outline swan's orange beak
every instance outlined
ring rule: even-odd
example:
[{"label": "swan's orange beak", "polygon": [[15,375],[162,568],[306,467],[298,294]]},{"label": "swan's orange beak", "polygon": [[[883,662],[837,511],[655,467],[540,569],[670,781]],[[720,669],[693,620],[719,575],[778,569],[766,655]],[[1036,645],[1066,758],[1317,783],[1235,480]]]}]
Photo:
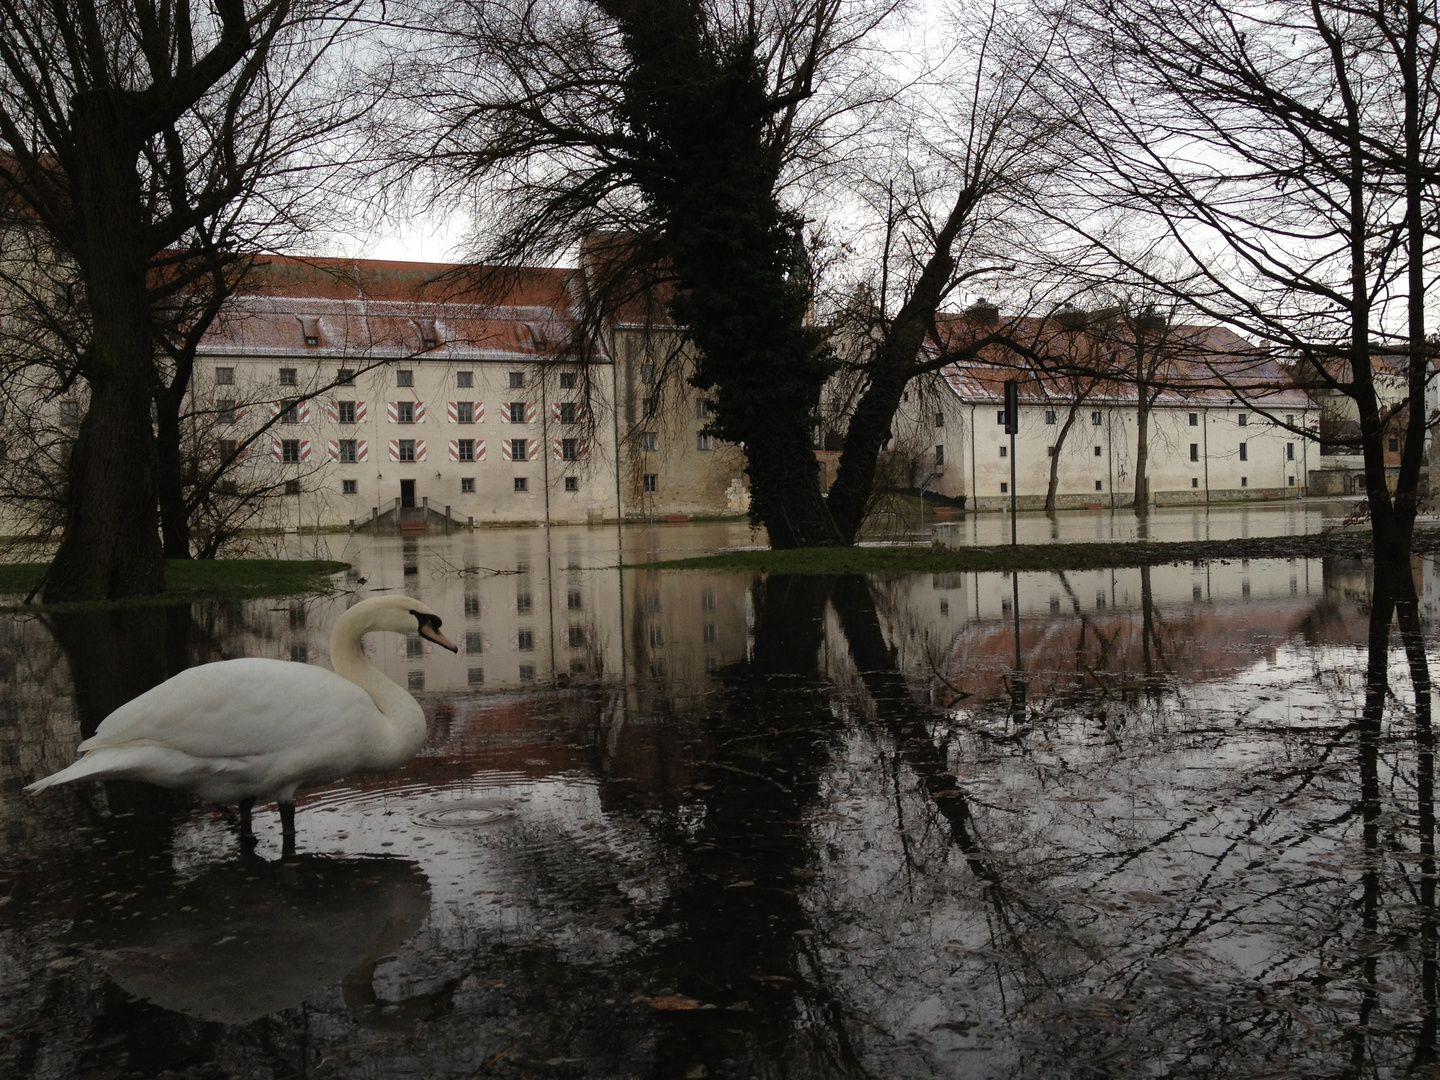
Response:
[{"label": "swan's orange beak", "polygon": [[435,617],[421,618],[419,632],[421,636],[454,653],[458,653],[458,647],[439,631],[440,620]]}]

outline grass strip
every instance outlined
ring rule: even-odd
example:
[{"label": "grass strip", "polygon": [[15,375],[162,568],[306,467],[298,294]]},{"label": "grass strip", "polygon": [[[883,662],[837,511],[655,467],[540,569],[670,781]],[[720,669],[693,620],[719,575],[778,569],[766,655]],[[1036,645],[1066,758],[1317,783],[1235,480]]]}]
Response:
[{"label": "grass strip", "polygon": [[[964,547],[942,550],[920,546],[807,548],[803,549],[721,552],[712,555],[630,565],[650,569],[801,575],[890,574],[1004,571],[1057,571],[1149,566],[1186,562],[1268,558],[1369,557],[1372,549],[1369,534],[1348,532],[1203,541],[1164,542],[1150,541],[1058,543]],[[1423,554],[1440,550],[1440,533],[1416,534],[1413,552]]]},{"label": "grass strip", "polygon": [[233,559],[225,560],[168,560],[164,593],[115,601],[82,602],[48,605],[21,603],[44,574],[45,563],[0,563],[0,611],[74,610],[176,604],[207,600],[241,600],[250,598],[324,594],[334,590],[333,576],[349,568],[347,563],[330,560]]}]

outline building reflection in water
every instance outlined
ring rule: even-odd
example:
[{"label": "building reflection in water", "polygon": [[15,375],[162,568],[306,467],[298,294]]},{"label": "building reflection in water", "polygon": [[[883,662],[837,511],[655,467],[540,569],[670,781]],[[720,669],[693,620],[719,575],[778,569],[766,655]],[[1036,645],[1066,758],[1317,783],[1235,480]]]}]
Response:
[{"label": "building reflection in water", "polygon": [[[183,800],[143,813],[104,788],[33,801],[18,785],[64,763],[106,688],[107,652],[91,653],[42,620],[0,623],[0,731],[5,785],[0,802],[0,950],[13,979],[0,990],[0,1063],[8,1076],[213,1067],[244,1076],[388,1074],[870,1077],[924,1075],[1375,1075],[1430,1067],[1437,1032],[1432,732],[1409,690],[1417,659],[1381,635],[1368,665],[1370,582],[1363,565],[1277,560],[1061,574],[782,579],[618,568],[665,547],[665,533],[591,531],[552,529],[368,542],[350,551],[346,594],[315,600],[195,608],[130,634],[153,645],[141,681],[216,655],[265,655],[326,664],[328,630],[348,602],[379,589],[425,597],[463,648],[458,659],[415,640],[375,638],[373,659],[421,700],[433,727],[426,749],[404,770],[330,786],[303,799],[300,841],[315,872],[237,865],[231,823]],[[327,956],[309,982],[232,964],[265,993],[215,1004],[211,964],[235,907],[262,913],[303,885],[278,954]],[[1017,616],[1027,691],[1024,715],[1011,711]],[[278,847],[273,813],[261,816],[262,854]],[[1433,598],[1434,568],[1420,565],[1421,600]]]}]

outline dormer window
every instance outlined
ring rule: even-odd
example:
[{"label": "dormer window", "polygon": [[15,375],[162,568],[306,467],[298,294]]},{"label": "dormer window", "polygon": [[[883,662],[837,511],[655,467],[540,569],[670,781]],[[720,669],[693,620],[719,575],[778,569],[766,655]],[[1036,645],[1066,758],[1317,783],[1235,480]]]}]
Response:
[{"label": "dormer window", "polygon": [[304,343],[307,347],[318,347],[320,340],[319,317],[298,317],[302,327],[302,335]]},{"label": "dormer window", "polygon": [[435,319],[420,319],[416,321],[419,329],[422,349],[429,350],[437,348],[441,342]]}]

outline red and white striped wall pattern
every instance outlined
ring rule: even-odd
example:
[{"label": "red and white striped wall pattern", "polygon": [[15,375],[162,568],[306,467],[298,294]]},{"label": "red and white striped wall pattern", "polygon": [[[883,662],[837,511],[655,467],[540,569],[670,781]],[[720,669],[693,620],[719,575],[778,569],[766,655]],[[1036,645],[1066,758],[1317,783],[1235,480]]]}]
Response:
[{"label": "red and white striped wall pattern", "polygon": [[[588,455],[589,445],[589,439],[575,439],[575,460],[585,459]],[[552,440],[552,453],[554,458],[558,460],[564,460],[564,439],[558,438]]]},{"label": "red and white striped wall pattern", "polygon": [[503,423],[534,423],[538,417],[538,406],[533,402],[525,403],[525,415],[522,421],[511,416],[511,403],[502,402],[500,406],[500,418]]},{"label": "red and white striped wall pattern", "polygon": [[[472,407],[473,422],[478,423],[484,421],[484,402],[476,401],[470,403]],[[449,402],[447,406],[448,419],[450,423],[459,423],[459,402]]]},{"label": "red and white striped wall pattern", "polygon": [[[526,460],[533,460],[538,456],[540,443],[538,439],[532,439],[527,441],[527,455]],[[502,440],[501,443],[503,460],[508,461],[513,460],[513,453],[511,440]]]},{"label": "red and white striped wall pattern", "polygon": [[[310,404],[308,400],[302,400],[295,404],[297,423],[310,423]],[[283,408],[281,403],[272,401],[269,405],[269,413],[271,417],[279,416]]]},{"label": "red and white striped wall pattern", "polygon": [[[331,399],[326,405],[328,419],[335,423],[339,423],[339,401]],[[364,401],[356,400],[354,404],[355,408],[355,423],[361,423],[367,419],[367,407]]]},{"label": "red and white striped wall pattern", "polygon": [[284,442],[289,441],[298,442],[299,458],[300,462],[309,462],[311,455],[311,442],[307,440],[290,440],[272,439],[272,456],[277,460],[284,461]]},{"label": "red and white striped wall pattern", "polygon": [[[583,403],[572,403],[552,402],[551,407],[551,420],[556,423],[585,423],[589,417],[588,407]],[[562,410],[566,404],[573,406],[572,420],[565,420],[562,416]]]},{"label": "red and white striped wall pattern", "polygon": [[[413,404],[413,422],[418,423],[424,422],[426,417],[425,402],[416,399]],[[399,423],[398,414],[398,407],[400,403],[396,401],[389,401],[387,405],[388,418],[391,423]]]},{"label": "red and white striped wall pattern", "polygon": [[[368,443],[364,440],[356,440],[356,462],[368,461]],[[330,460],[339,461],[339,440],[329,440],[328,445],[328,455]]]},{"label": "red and white striped wall pattern", "polygon": [[[472,461],[483,462],[486,458],[486,445],[485,440],[473,440],[474,445],[473,450],[474,456]],[[459,462],[459,440],[449,440],[448,446],[449,450],[449,459],[454,462]]]},{"label": "red and white striped wall pattern", "polygon": [[[414,440],[414,461],[426,461],[426,440]],[[394,439],[389,441],[389,460],[400,462],[400,444],[402,440]]]}]

